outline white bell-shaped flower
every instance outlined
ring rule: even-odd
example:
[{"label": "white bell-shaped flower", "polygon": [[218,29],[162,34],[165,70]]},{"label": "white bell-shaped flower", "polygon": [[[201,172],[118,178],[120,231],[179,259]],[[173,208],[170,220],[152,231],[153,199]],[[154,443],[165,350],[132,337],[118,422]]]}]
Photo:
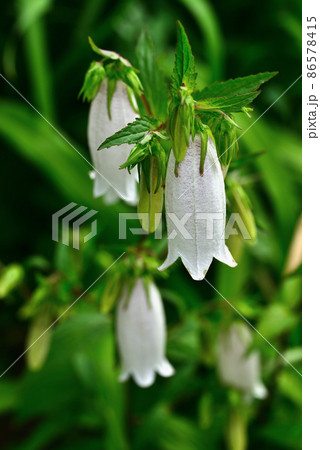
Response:
[{"label": "white bell-shaped flower", "polygon": [[98,93],[91,103],[89,112],[88,131],[88,137],[90,152],[95,170],[90,174],[94,180],[94,197],[104,196],[105,203],[110,204],[116,202],[119,197],[128,203],[133,204],[137,204],[138,200],[137,187],[137,173],[136,168],[132,170],[130,175],[126,169],[119,169],[120,165],[126,161],[132,147],[128,144],[124,144],[107,149],[97,150],[101,143],[108,137],[112,135],[124,127],[129,123],[134,121],[137,116],[132,107],[129,100],[126,85],[121,81],[117,82],[116,89],[112,97],[111,106],[111,121],[108,115],[107,106],[107,80],[104,80]]},{"label": "white bell-shaped flower", "polygon": [[128,300],[126,289],[122,297],[118,303],[116,324],[117,332],[117,338],[122,364],[122,372],[120,376],[120,381],[126,381],[131,374],[136,383],[141,387],[147,387],[153,384],[156,372],[165,377],[173,375],[174,369],[165,357],[166,339],[166,329],[165,316],[161,298],[158,290],[154,283],[148,282],[148,294],[145,285],[141,279],[137,279],[133,289]]},{"label": "white bell-shaped flower", "polygon": [[207,153],[205,160],[203,174],[199,173],[201,150],[201,139],[197,134],[194,141],[190,140],[190,144],[185,157],[178,165],[178,174],[175,173],[175,159],[172,151],[170,156],[167,170],[165,196],[166,216],[168,235],[168,255],[165,261],[158,270],[163,270],[172,264],[180,257],[193,279],[200,280],[204,278],[211,263],[214,258],[232,267],[237,266],[225,243],[226,202],[224,180],[214,143],[209,137]]},{"label": "white bell-shaped flower", "polygon": [[261,377],[260,356],[257,350],[253,350],[248,353],[249,347],[252,342],[252,334],[248,326],[243,323],[234,323],[226,330],[221,331],[218,338],[217,355],[217,367],[219,376],[223,384],[237,389],[243,393],[246,399],[254,397],[258,399],[262,399],[266,397],[267,393],[267,389],[261,381]]}]

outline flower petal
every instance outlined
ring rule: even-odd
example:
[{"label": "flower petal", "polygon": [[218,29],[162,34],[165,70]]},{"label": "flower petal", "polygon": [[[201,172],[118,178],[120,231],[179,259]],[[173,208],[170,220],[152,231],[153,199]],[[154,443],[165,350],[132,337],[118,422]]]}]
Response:
[{"label": "flower petal", "polygon": [[155,373],[153,370],[149,370],[144,372],[139,372],[137,371],[133,372],[133,377],[138,386],[145,388],[150,386],[154,383],[155,377]]},{"label": "flower petal", "polygon": [[259,382],[257,382],[254,386],[252,391],[252,395],[257,399],[263,399],[267,397],[268,393],[268,392],[266,388],[263,383]]},{"label": "flower petal", "polygon": [[124,371],[119,375],[119,378],[118,378],[120,382],[124,382],[128,380],[130,375],[128,372]]},{"label": "flower petal", "polygon": [[157,367],[156,369],[159,374],[164,377],[168,377],[172,376],[175,372],[175,371],[173,367],[167,359],[163,359]]},{"label": "flower petal", "polygon": [[108,188],[110,189],[107,189],[104,195],[103,200],[105,204],[110,205],[115,204],[119,199],[119,197],[117,193],[113,188]]},{"label": "flower petal", "polygon": [[174,246],[168,246],[168,254],[165,260],[162,265],[157,269],[161,271],[162,271],[166,269],[170,266],[178,259],[179,255],[175,250],[176,249],[172,247]]}]

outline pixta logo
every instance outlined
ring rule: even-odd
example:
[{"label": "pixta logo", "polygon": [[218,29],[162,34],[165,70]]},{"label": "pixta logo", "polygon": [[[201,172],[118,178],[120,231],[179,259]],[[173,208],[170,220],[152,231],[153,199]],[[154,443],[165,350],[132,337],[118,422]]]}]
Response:
[{"label": "pixta logo", "polygon": [[[178,217],[175,213],[168,212],[167,215],[167,225],[170,220],[172,227],[172,231],[167,237],[168,240],[172,240],[182,238],[185,240],[191,240],[195,239],[193,231],[193,224],[195,220],[201,224],[200,230],[204,239],[210,240],[215,239],[215,227],[219,221],[225,221],[225,214],[220,212],[212,213],[213,212],[203,213],[185,213],[182,217]],[[148,213],[119,213],[119,239],[127,239],[127,221],[136,220],[135,227],[129,227],[129,231],[134,235],[141,235],[148,234],[141,226],[138,220],[148,222],[149,217]],[[219,238],[222,240],[228,239],[231,235],[241,235],[243,239],[248,240],[252,239],[248,230],[244,222],[239,213],[231,213],[228,220],[224,231]],[[155,221],[160,223],[154,233],[154,239],[162,239],[163,235],[162,218],[162,213],[155,213]]]},{"label": "pixta logo", "polygon": [[[81,214],[89,208],[82,206],[78,206],[76,203],[72,202],[52,215],[52,240],[59,242],[67,246],[71,244],[71,236],[72,236],[72,247],[79,250],[80,246],[80,236],[81,226],[89,221],[94,216],[99,212],[94,210],[88,210],[85,214]],[[97,234],[97,222],[96,219],[91,222],[91,231],[83,237],[83,243],[87,242]],[[59,228],[61,228],[61,236],[59,232]],[[70,236],[70,230],[72,235]]]}]

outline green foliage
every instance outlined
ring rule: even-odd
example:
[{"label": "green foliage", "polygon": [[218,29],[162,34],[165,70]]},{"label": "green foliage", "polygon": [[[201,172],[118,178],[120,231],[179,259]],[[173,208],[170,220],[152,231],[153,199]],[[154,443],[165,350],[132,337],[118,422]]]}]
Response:
[{"label": "green foliage", "polygon": [[167,115],[167,104],[168,100],[167,95],[167,88],[162,75],[161,70],[154,54],[153,45],[149,35],[145,30],[140,37],[136,49],[137,68],[140,70],[139,75],[143,88],[146,99],[150,107],[152,114],[157,118],[161,120],[165,120]]},{"label": "green foliage", "polygon": [[194,97],[197,101],[207,99],[214,97],[228,97],[236,95],[240,96],[242,95],[249,94],[256,90],[264,83],[268,81],[278,73],[274,72],[269,73],[267,72],[254,75],[233,79],[223,82],[216,82],[203,89],[200,91],[195,92]]},{"label": "green foliage", "polygon": [[201,111],[208,111],[221,110],[227,114],[234,113],[242,111],[244,107],[248,106],[260,93],[260,91],[240,95],[236,94],[225,97],[219,97],[205,98],[204,100],[200,100],[196,102],[196,108]]},{"label": "green foliage", "polygon": [[120,145],[124,143],[132,144],[136,144],[142,141],[146,138],[150,131],[154,131],[161,126],[161,122],[158,120],[151,117],[143,116],[145,117],[139,117],[133,122],[129,124],[124,128],[108,138],[100,145],[99,150],[105,148],[109,148],[116,145]]},{"label": "green foliage", "polygon": [[50,345],[51,336],[52,330],[49,328],[51,324],[52,319],[48,313],[42,312],[31,322],[29,331],[26,342],[26,348],[29,349],[26,355],[28,367],[33,371],[39,370],[42,366],[47,356]]},{"label": "green foliage", "polygon": [[177,46],[175,59],[175,63],[172,76],[172,80],[171,89],[172,95],[177,95],[179,91],[180,87],[185,86],[188,90],[193,91],[195,87],[196,78],[194,58],[191,49],[188,38],[182,25],[178,20],[177,25]]}]

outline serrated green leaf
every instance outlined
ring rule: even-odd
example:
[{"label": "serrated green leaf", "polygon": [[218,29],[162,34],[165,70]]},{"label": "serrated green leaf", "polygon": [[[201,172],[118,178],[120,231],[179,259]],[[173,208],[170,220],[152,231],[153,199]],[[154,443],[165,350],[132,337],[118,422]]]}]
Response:
[{"label": "serrated green leaf", "polygon": [[124,143],[132,144],[136,144],[146,137],[149,131],[155,130],[161,125],[160,121],[151,117],[143,116],[145,117],[138,118],[133,122],[128,124],[128,125],[113,135],[107,138],[100,146],[98,150],[105,148],[109,148],[116,145],[120,145]]},{"label": "serrated green leaf", "polygon": [[150,36],[145,30],[140,37],[136,49],[137,67],[140,71],[139,75],[144,89],[144,94],[149,105],[152,113],[154,116],[164,120],[167,114],[167,104],[168,100],[167,95],[167,89],[153,52],[153,45]]},{"label": "serrated green leaf", "polygon": [[177,25],[177,46],[174,69],[173,71],[172,78],[171,90],[173,95],[177,93],[179,89],[182,85],[186,86],[190,91],[193,91],[195,84],[197,73],[196,75],[195,68],[194,59],[189,41],[185,31],[181,23],[178,20]]},{"label": "serrated green leaf", "polygon": [[244,107],[251,103],[260,93],[260,91],[255,91],[240,95],[235,95],[224,97],[216,97],[208,98],[204,100],[197,101],[195,106],[196,110],[205,110],[209,111],[220,110],[227,114],[241,112],[243,107]]},{"label": "serrated green leaf", "polygon": [[207,87],[202,90],[195,93],[193,97],[197,100],[201,100],[213,97],[227,97],[235,95],[242,95],[254,91],[258,89],[260,85],[266,82],[279,73],[277,72],[267,72],[245,77],[241,77],[223,82],[216,82]]}]

